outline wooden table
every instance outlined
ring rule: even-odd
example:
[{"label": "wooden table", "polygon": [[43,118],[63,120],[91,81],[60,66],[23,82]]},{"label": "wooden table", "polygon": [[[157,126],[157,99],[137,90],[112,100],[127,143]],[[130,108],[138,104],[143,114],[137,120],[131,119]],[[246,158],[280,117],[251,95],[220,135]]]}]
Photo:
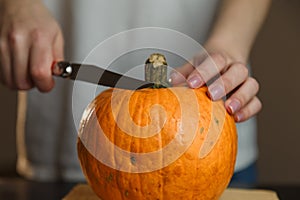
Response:
[{"label": "wooden table", "polygon": [[[79,183],[67,183],[59,182],[47,183],[43,183],[32,181],[25,180],[19,177],[15,178],[0,178],[0,199],[7,200],[59,200],[63,198],[74,186]],[[261,186],[257,188],[264,189],[270,189],[276,191],[280,199],[281,200],[298,200],[300,196],[300,186],[265,186],[263,187]]]}]

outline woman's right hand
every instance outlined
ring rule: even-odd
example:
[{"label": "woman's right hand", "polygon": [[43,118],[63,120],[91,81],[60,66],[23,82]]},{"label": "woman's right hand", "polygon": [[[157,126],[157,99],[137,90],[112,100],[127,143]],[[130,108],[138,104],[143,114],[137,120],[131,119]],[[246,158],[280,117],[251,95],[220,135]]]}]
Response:
[{"label": "woman's right hand", "polygon": [[52,77],[52,73],[51,68],[53,61],[59,60],[63,60],[63,38],[61,30],[58,24],[41,1],[42,0],[0,0],[0,82],[12,89],[27,90],[36,87],[42,92],[49,92],[54,86],[54,81]]}]

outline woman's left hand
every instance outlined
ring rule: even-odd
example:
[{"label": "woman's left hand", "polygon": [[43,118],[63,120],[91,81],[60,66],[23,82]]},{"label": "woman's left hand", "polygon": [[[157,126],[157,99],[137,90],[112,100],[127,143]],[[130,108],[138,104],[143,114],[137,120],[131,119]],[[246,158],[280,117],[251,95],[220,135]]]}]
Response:
[{"label": "woman's left hand", "polygon": [[219,100],[226,96],[225,105],[227,111],[234,116],[235,122],[241,122],[250,118],[259,112],[263,106],[257,95],[259,89],[259,85],[255,78],[249,76],[249,72],[245,62],[238,61],[241,59],[235,59],[226,52],[219,50],[209,51],[209,56],[197,56],[192,63],[188,63],[178,68],[171,73],[171,82],[174,86],[178,85],[185,84],[192,88],[198,88],[206,84],[208,87],[208,95],[213,101]]}]

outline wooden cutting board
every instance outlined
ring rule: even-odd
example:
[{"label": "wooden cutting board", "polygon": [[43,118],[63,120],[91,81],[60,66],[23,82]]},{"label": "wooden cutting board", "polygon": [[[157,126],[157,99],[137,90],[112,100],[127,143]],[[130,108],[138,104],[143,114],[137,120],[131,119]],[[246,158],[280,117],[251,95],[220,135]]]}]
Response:
[{"label": "wooden cutting board", "polygon": [[[279,200],[276,193],[274,191],[264,190],[258,190],[238,189],[228,188],[230,189],[226,189],[220,200]],[[74,187],[63,199],[64,200],[99,200],[101,199],[97,197],[89,186],[85,184],[79,184]]]}]

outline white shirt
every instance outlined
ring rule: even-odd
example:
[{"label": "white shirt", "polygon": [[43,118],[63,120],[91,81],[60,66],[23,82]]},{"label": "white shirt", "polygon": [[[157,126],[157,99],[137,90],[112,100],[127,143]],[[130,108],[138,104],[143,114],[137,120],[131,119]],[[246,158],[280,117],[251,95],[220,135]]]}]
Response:
[{"label": "white shirt", "polygon": [[[172,29],[180,32],[203,44],[206,39],[218,6],[219,0],[136,0],[112,0],[108,1],[102,0],[75,0],[71,1],[51,0],[43,0],[61,25],[64,33],[66,46],[66,60],[82,62],[96,45],[115,34],[134,28],[149,27],[159,27]],[[18,150],[18,159],[17,168],[19,173],[29,178],[41,180],[54,180],[58,179],[71,180],[82,180],[83,178],[77,157],[76,145],[77,133],[76,126],[78,126],[76,119],[74,124],[72,108],[72,97],[83,105],[92,100],[85,98],[89,85],[84,83],[79,87],[79,92],[72,94],[73,82],[56,79],[56,88],[48,94],[42,94],[35,89],[27,93],[27,101],[24,93],[20,93],[17,134]],[[256,126],[255,119],[253,118],[237,125],[239,136],[239,144],[236,171],[243,169],[255,161],[257,157],[256,134]],[[83,110],[79,110],[75,115],[79,117]]]}]

